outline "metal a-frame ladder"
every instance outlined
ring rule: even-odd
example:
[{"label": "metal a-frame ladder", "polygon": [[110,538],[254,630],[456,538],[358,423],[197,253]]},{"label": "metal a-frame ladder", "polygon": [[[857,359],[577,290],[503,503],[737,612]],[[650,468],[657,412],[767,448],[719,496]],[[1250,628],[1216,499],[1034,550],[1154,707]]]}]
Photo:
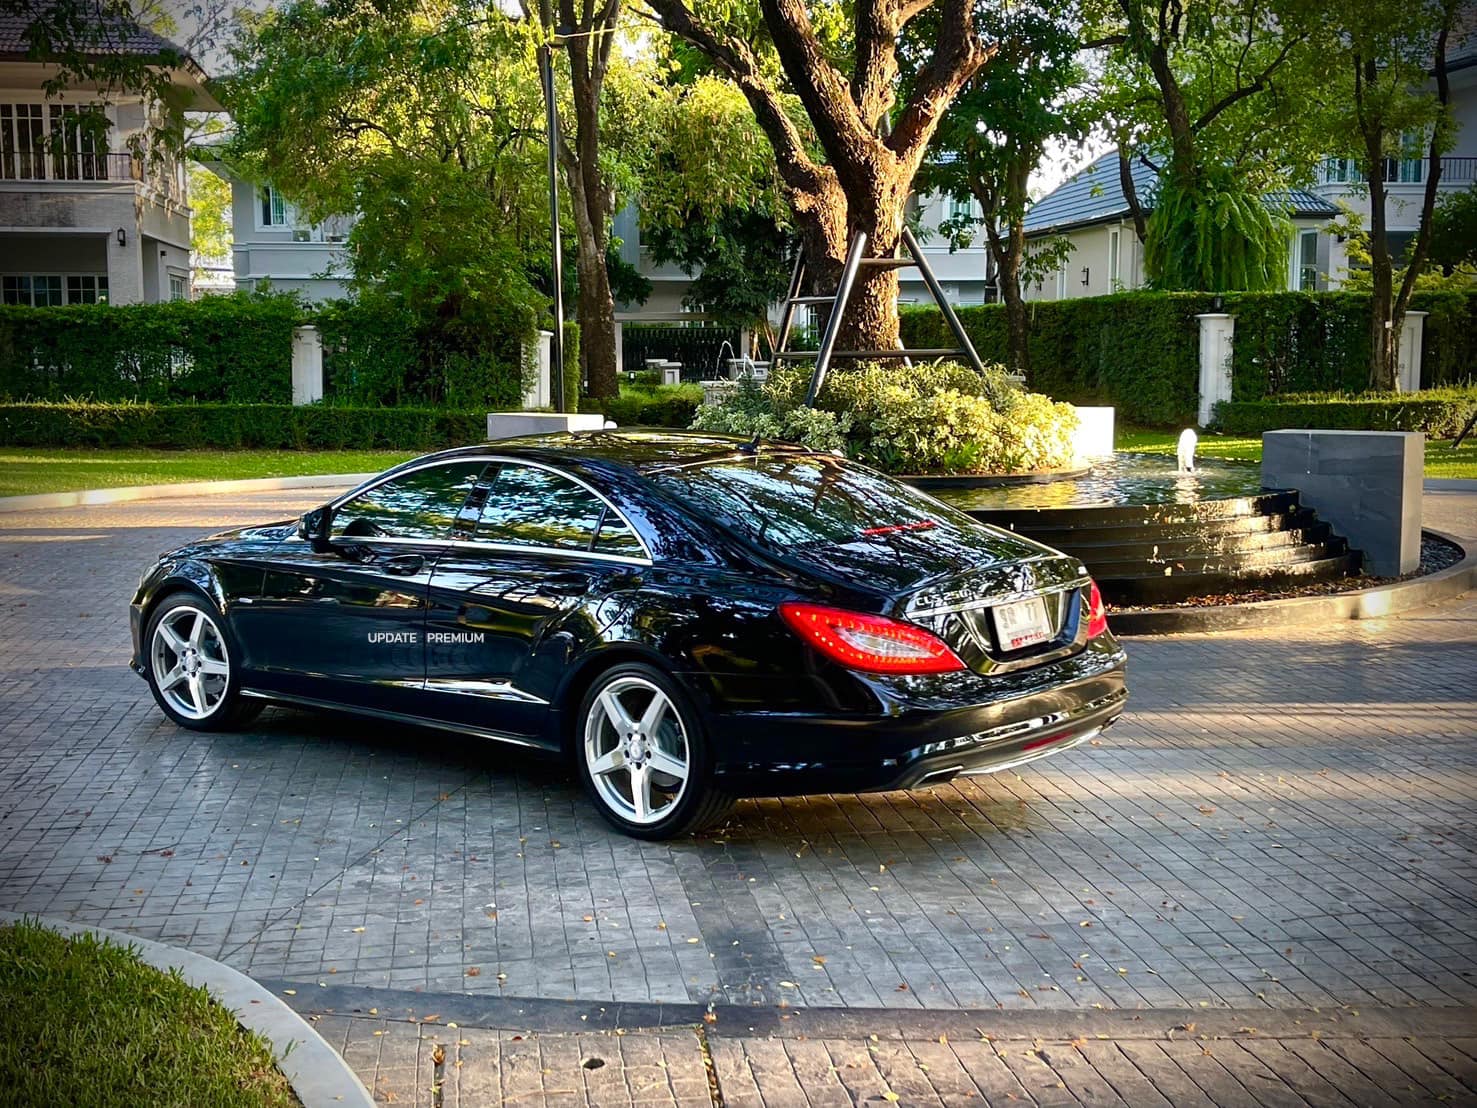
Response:
[{"label": "metal a-frame ladder", "polygon": [[[903,227],[900,243],[907,256],[895,253],[892,257],[866,257],[867,237],[861,230],[853,233],[837,291],[831,295],[801,295],[806,274],[803,251],[797,258],[784,304],[772,359],[775,363],[814,359],[815,363],[805,403],[813,408],[832,361],[836,359],[902,359],[910,364],[913,358],[963,357],[983,377],[984,369],[978,355],[931,269],[911,229]],[[957,348],[926,348],[879,350],[836,350],[843,316],[849,303],[857,273],[864,269],[917,268],[958,343]],[[832,305],[817,351],[787,349],[792,330],[796,307],[803,305]]]}]

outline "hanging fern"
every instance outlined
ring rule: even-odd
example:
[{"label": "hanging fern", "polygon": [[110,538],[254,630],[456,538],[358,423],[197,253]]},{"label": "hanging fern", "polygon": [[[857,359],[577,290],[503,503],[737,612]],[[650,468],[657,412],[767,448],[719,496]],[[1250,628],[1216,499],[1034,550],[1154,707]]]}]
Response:
[{"label": "hanging fern", "polygon": [[1167,174],[1161,184],[1146,228],[1145,261],[1151,287],[1167,290],[1196,291],[1270,291],[1285,288],[1292,228],[1289,218],[1268,206],[1261,197],[1243,188],[1227,170],[1203,173],[1188,187]]}]

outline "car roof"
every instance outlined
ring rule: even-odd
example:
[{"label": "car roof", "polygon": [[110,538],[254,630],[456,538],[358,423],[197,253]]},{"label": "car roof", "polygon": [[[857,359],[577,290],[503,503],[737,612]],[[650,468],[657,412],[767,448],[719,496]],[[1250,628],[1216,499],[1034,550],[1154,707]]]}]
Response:
[{"label": "car roof", "polygon": [[[635,428],[533,435],[495,440],[443,452],[436,457],[453,458],[459,456],[493,453],[547,462],[597,462],[643,473],[746,455],[752,450],[752,440],[745,437],[654,428],[650,429]],[[804,447],[765,440],[759,446],[764,453],[810,453]]]}]

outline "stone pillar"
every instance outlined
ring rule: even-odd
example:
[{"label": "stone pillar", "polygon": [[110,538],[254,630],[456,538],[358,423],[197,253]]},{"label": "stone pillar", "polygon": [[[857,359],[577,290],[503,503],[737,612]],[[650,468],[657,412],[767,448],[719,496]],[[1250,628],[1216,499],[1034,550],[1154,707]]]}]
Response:
[{"label": "stone pillar", "polygon": [[753,356],[751,352],[753,348],[753,333],[749,327],[741,327],[739,331],[738,358],[752,361]]},{"label": "stone pillar", "polygon": [[322,400],[324,396],[323,350],[320,332],[315,326],[308,325],[295,328],[293,332],[291,372],[292,380],[292,404],[297,405],[308,405]]},{"label": "stone pillar", "polygon": [[1396,379],[1396,391],[1407,392],[1419,391],[1421,385],[1422,349],[1425,318],[1430,314],[1422,311],[1407,311],[1404,315],[1397,345],[1398,369]]},{"label": "stone pillar", "polygon": [[523,399],[523,409],[528,410],[550,407],[552,401],[551,372],[553,332],[539,329],[532,347],[532,358],[535,369],[534,381],[525,393]]},{"label": "stone pillar", "polygon": [[1266,488],[1297,489],[1302,502],[1312,508],[1355,548],[1363,552],[1365,571],[1384,577],[1413,572],[1420,562],[1424,452],[1423,433],[1316,430],[1280,430],[1263,433],[1262,484]]},{"label": "stone pillar", "polygon": [[1232,374],[1231,361],[1235,324],[1234,317],[1225,313],[1207,313],[1196,316],[1200,327],[1199,340],[1199,400],[1197,414],[1198,425],[1204,427],[1210,423],[1216,403],[1232,399]]},{"label": "stone pillar", "polygon": [[614,335],[616,371],[618,381],[624,371],[623,340],[624,322],[617,319],[614,323]]}]

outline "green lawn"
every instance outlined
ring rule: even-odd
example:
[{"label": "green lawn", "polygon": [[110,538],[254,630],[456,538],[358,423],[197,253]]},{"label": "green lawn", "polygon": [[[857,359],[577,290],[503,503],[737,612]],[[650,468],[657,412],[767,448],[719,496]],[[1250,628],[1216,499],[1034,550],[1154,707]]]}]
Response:
[{"label": "green lawn", "polygon": [[[1436,478],[1458,478],[1477,479],[1477,435],[1469,436],[1459,449],[1453,451],[1451,441],[1426,439],[1425,447],[1425,476]],[[1176,451],[1179,431],[1150,429],[1121,425],[1116,430],[1116,446],[1120,450],[1174,455]],[[1253,436],[1243,437],[1202,433],[1197,446],[1198,456],[1254,461],[1261,459],[1261,439]]]},{"label": "green lawn", "polygon": [[0,447],[0,496],[178,482],[347,473],[376,472],[416,455],[406,451],[287,451],[253,450],[239,451],[122,449],[118,450]]},{"label": "green lawn", "polygon": [[0,1082],[6,1105],[135,1105],[228,1108],[290,1108],[299,1103],[263,1040],[246,1030],[204,990],[140,962],[128,949],[86,936],[70,939],[30,922],[0,927]]}]

